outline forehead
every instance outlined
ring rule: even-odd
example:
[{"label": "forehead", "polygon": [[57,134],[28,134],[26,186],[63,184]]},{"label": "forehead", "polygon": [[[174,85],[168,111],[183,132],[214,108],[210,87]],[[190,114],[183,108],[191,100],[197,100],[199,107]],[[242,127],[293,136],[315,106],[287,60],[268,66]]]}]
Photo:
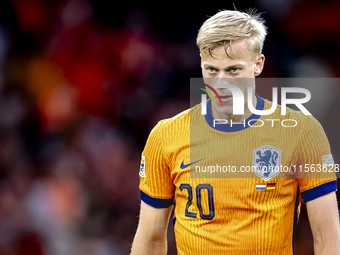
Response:
[{"label": "forehead", "polygon": [[[220,46],[216,48],[211,51],[212,57],[209,52],[205,52],[201,55],[202,61],[203,62],[207,62],[211,64],[215,64],[224,63],[232,64],[242,62],[252,62],[253,58],[253,54],[250,49],[249,44],[246,40],[241,40],[239,41],[233,42],[230,46],[226,48],[226,51],[224,46]],[[226,53],[227,50],[228,56]]]}]

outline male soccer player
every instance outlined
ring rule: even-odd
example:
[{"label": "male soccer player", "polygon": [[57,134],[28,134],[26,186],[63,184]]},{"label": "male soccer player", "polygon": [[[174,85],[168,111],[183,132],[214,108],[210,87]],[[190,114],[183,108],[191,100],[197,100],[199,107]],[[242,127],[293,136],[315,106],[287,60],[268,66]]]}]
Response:
[{"label": "male soccer player", "polygon": [[[221,103],[216,95],[216,105],[211,99],[207,101],[207,115],[202,115],[202,108],[200,104],[169,119],[160,121],[151,132],[143,152],[140,170],[140,186],[141,208],[139,224],[132,247],[132,254],[167,254],[167,227],[171,211],[174,206],[174,229],[178,254],[281,254],[294,254],[294,231],[299,215],[300,197],[306,202],[309,220],[313,234],[315,254],[340,255],[340,236],[338,211],[335,191],[337,190],[336,178],[334,174],[324,174],[338,169],[340,165],[334,164],[327,138],[321,126],[312,116],[288,109],[285,116],[281,115],[281,106],[268,116],[252,114],[248,106],[248,97],[245,96],[245,110],[243,115],[233,115],[233,96],[230,90],[216,87]],[[205,22],[198,33],[197,44],[201,53],[201,64],[203,77],[211,94],[215,97],[214,86],[225,78],[239,88],[247,96],[248,87],[253,88],[252,101],[253,107],[258,110],[269,110],[273,104],[255,94],[255,77],[261,74],[264,64],[264,56],[261,52],[266,33],[266,29],[259,15],[233,11],[220,11]],[[217,169],[226,163],[234,167],[239,172],[244,166],[256,166],[260,169],[266,166],[278,167],[276,172],[256,171],[247,172],[239,178],[210,178],[204,173],[193,178],[190,174],[196,173],[202,165],[215,165]],[[276,120],[295,119],[298,124],[294,127],[288,128],[281,125],[262,125],[267,118]],[[233,125],[221,123],[216,124],[216,119],[237,123]],[[247,78],[249,82],[236,82],[237,78]],[[289,167],[289,171],[283,171],[280,166]]]}]

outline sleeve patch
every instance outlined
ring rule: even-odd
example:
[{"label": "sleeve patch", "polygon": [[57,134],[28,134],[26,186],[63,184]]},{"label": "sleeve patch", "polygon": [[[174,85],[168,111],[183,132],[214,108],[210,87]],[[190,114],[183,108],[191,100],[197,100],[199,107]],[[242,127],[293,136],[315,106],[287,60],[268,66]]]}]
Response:
[{"label": "sleeve patch", "polygon": [[139,174],[140,177],[144,177],[144,178],[146,177],[145,168],[145,156],[142,155],[140,167]]},{"label": "sleeve patch", "polygon": [[173,206],[174,198],[167,199],[163,199],[155,198],[151,197],[145,193],[141,191],[140,192],[140,197],[142,201],[151,206],[157,208],[166,208],[171,206],[172,204]]},{"label": "sleeve patch", "polygon": [[301,193],[302,199],[306,202],[313,200],[319,197],[329,193],[333,191],[337,191],[337,181],[335,180],[321,185],[305,191]]},{"label": "sleeve patch", "polygon": [[334,161],[332,155],[333,154],[328,154],[330,155],[325,155],[322,157],[322,161],[323,165],[329,166],[333,166],[334,165]]}]

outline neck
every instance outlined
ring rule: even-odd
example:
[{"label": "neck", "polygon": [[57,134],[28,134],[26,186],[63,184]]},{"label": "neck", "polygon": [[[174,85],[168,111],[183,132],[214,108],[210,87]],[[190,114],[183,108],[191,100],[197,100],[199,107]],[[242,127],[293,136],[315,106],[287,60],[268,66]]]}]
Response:
[{"label": "neck", "polygon": [[[211,114],[214,119],[226,119],[228,122],[229,124],[232,120],[232,123],[238,123],[243,121],[249,118],[252,114],[248,107],[248,103],[246,101],[245,106],[245,108],[244,115],[238,115],[228,114],[221,112],[219,112],[214,104],[210,102],[211,104]],[[254,93],[252,102],[255,109],[256,108],[257,102],[257,97]]]}]

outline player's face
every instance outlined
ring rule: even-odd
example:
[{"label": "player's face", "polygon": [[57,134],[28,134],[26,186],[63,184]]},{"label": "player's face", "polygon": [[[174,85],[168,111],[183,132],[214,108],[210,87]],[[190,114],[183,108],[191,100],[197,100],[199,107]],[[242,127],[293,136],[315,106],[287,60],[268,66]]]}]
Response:
[{"label": "player's face", "polygon": [[[257,56],[251,51],[247,41],[241,40],[232,43],[230,47],[227,48],[228,55],[226,54],[224,46],[219,47],[213,50],[212,53],[213,57],[208,53],[203,53],[201,56],[201,64],[202,72],[205,83],[213,87],[219,84],[227,83],[236,86],[242,90],[245,101],[245,105],[247,105],[247,88],[252,87],[255,94],[255,76],[258,76],[262,72],[264,61],[264,55],[261,54]],[[216,90],[220,97],[222,102],[222,107],[219,103],[215,106],[217,111],[224,114],[232,114],[233,99],[231,91],[226,88],[220,88]],[[217,97],[214,99],[218,102],[217,96],[212,92],[210,93]]]}]

